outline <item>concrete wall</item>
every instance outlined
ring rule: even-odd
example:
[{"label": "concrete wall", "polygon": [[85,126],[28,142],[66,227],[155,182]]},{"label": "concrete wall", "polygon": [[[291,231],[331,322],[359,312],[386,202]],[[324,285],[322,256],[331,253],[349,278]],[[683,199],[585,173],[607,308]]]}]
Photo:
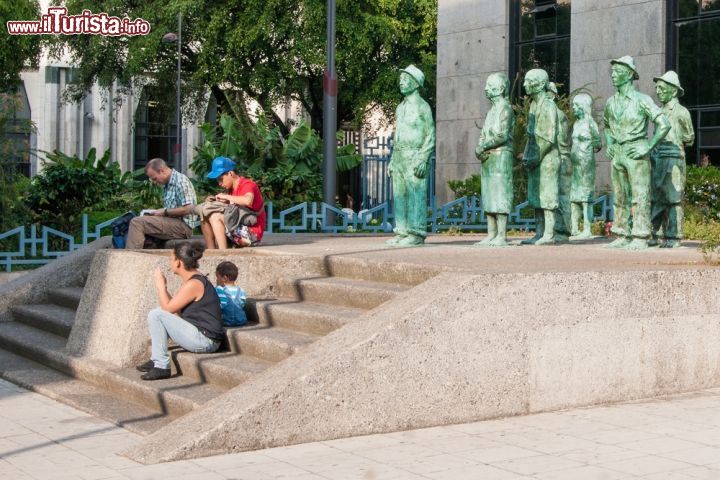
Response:
[{"label": "concrete wall", "polygon": [[0,322],[13,321],[11,309],[15,306],[27,304],[40,303],[47,300],[47,291],[56,288],[83,286],[87,278],[89,270],[96,252],[110,247],[110,237],[104,237],[86,246],[37,269],[19,275],[0,285]]},{"label": "concrete wall", "polygon": [[509,12],[508,2],[504,0],[438,0],[438,12],[437,116],[436,120],[437,136],[436,190],[439,202],[447,201],[452,194],[447,185],[447,180],[462,179],[479,172],[479,162],[475,159],[474,150],[479,134],[475,123],[481,124],[490,106],[483,91],[487,75],[497,71],[508,71],[508,41],[507,36]]},{"label": "concrete wall", "polygon": [[[106,362],[117,367],[131,366],[145,359],[149,342],[146,319],[149,311],[157,306],[157,296],[152,278],[153,272],[157,267],[164,271],[170,291],[176,291],[180,280],[169,271],[169,251],[154,252],[148,251],[100,250],[94,257],[66,349],[70,355]],[[213,274],[218,263],[227,260],[233,261],[239,268],[246,293],[253,298],[271,297],[279,276],[302,277],[322,274],[327,268],[318,258],[278,255],[255,255],[248,253],[234,253],[227,255],[206,254],[201,261],[201,271],[214,280]]]},{"label": "concrete wall", "polygon": [[368,434],[475,421],[483,419],[633,399],[720,386],[720,298],[706,287],[720,282],[720,269],[665,271],[600,272],[476,275],[444,272],[321,339],[304,351],[273,367],[271,371],[226,393],[150,436],[127,452],[131,458],[148,463]]},{"label": "concrete wall", "polygon": [[[484,82],[489,73],[508,70],[509,46],[509,2],[498,0],[440,0],[438,5],[437,158],[436,182],[439,201],[448,201],[453,193],[447,188],[447,180],[466,178],[480,170],[473,153],[479,132],[474,123],[481,124],[489,108],[483,92]],[[602,128],[601,116],[606,99],[614,93],[609,74],[609,59],[630,55],[634,57],[641,76],[638,86],[641,91],[654,96],[653,77],[664,72],[665,58],[665,2],[661,0],[572,0],[571,35],[571,90],[587,84],[597,98],[595,105],[596,118]],[[598,169],[596,185],[600,193],[610,189],[609,163],[602,151],[597,157]]]}]

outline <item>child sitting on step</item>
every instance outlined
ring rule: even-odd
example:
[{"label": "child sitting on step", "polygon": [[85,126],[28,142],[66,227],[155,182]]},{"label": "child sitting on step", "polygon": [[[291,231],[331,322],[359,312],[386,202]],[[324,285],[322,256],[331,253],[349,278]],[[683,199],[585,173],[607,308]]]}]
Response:
[{"label": "child sitting on step", "polygon": [[220,300],[224,326],[230,326],[234,327],[243,325],[248,321],[244,309],[246,298],[244,290],[236,285],[236,281],[238,276],[238,268],[234,263],[227,261],[223,261],[216,267],[216,291]]}]

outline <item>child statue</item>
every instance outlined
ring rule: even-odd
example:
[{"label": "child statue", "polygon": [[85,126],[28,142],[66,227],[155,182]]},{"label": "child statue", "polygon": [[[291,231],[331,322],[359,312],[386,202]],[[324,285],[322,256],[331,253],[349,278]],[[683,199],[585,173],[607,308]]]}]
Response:
[{"label": "child statue", "polygon": [[475,152],[478,159],[482,162],[481,171],[481,184],[482,202],[488,223],[488,237],[475,245],[499,247],[506,246],[507,219],[512,209],[513,194],[512,171],[513,164],[512,145],[512,135],[514,123],[514,113],[507,97],[509,93],[509,81],[505,73],[493,73],[486,80],[485,93],[492,105],[487,114]]},{"label": "child statue", "polygon": [[[573,125],[571,158],[572,162],[572,178],[571,189],[572,217],[571,221],[572,231],[572,236],[577,239],[591,238],[591,223],[593,218],[592,205],[595,195],[595,178],[596,170],[595,155],[602,147],[598,126],[592,116],[592,99],[589,94],[581,93],[573,97],[572,106],[573,112],[576,120]],[[582,233],[579,232],[578,226],[581,219],[583,223]]]}]

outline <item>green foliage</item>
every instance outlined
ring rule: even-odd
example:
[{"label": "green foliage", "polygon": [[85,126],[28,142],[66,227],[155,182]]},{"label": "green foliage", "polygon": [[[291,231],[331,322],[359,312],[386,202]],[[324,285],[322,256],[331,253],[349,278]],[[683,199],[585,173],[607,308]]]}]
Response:
[{"label": "green foliage", "polygon": [[[238,115],[249,99],[255,100],[287,136],[291,126],[282,124],[270,107],[286,103],[288,99],[299,101],[310,117],[310,126],[318,132],[322,124],[323,74],[325,63],[326,26],[326,0],[199,0],[195,1],[161,0],[150,2],[123,0],[63,0],[69,11],[75,15],[84,9],[133,18],[142,17],[153,25],[150,35],[134,37],[107,37],[87,35],[53,37],[55,52],[67,51],[73,64],[79,65],[77,83],[70,86],[69,96],[81,99],[96,81],[104,88],[116,81],[129,90],[137,79],[146,77],[152,71],[152,81],[166,97],[157,99],[161,105],[174,105],[176,45],[160,43],[163,33],[177,30],[178,12],[183,16],[182,44],[183,94],[187,116],[192,116],[194,106],[204,104],[201,100],[210,87],[219,101],[228,101]],[[437,0],[375,0],[363,2],[342,0],[337,3],[337,45],[336,64],[340,94],[338,98],[338,123],[359,125],[371,110],[379,109],[391,120],[400,97],[397,86],[399,68],[414,62],[426,74],[425,97],[434,106],[435,85]]]},{"label": "green foliage", "polygon": [[12,20],[39,20],[41,15],[38,0],[12,0],[0,2],[0,19],[2,19],[2,28],[0,28],[0,92],[14,92],[20,82],[20,71],[28,66],[37,66],[41,49],[43,35],[10,35],[4,22]]},{"label": "green foliage", "polygon": [[688,166],[687,171],[686,198],[686,210],[688,210],[688,217],[696,216],[705,221],[720,221],[720,168],[711,166],[705,167]]},{"label": "green foliage", "polygon": [[[5,93],[0,95],[0,213],[0,233],[27,222],[30,217],[30,211],[26,204],[24,193],[29,182],[28,178],[18,173],[17,161],[26,161],[30,151],[30,146],[26,140],[18,141],[17,137],[22,138],[35,131],[35,126],[31,121],[16,119],[16,113],[21,105],[21,100],[18,94]],[[2,132],[22,134],[14,138],[2,134]]]},{"label": "green foliage", "polygon": [[90,211],[123,211],[144,206],[151,200],[157,191],[147,187],[147,183],[136,180],[142,171],[121,173],[119,164],[110,160],[110,152],[106,151],[101,158],[97,158],[95,149],[91,149],[83,160],[77,156],[70,156],[57,151],[50,153],[45,151],[44,167],[41,173],[32,178],[27,191],[27,205],[32,211],[32,221],[68,232],[76,230],[81,225],[81,214]]},{"label": "green foliage", "polygon": [[478,174],[474,174],[464,180],[449,180],[448,185],[455,195],[456,199],[467,196],[468,197],[473,195],[477,196],[481,196],[481,176]]},{"label": "green foliage", "polygon": [[[257,182],[266,201],[272,201],[276,208],[283,209],[298,203],[322,200],[322,176],[320,172],[323,159],[322,152],[322,140],[304,121],[291,133],[285,137],[278,127],[271,126],[271,121],[260,115],[257,122],[249,122],[223,114],[217,128],[205,123],[201,126],[204,136],[204,143],[196,148],[196,157],[189,167],[197,177],[194,181],[199,196],[215,193],[219,190],[215,182],[205,178],[216,156],[226,156],[236,162],[240,171]],[[355,152],[354,144],[337,149],[338,170],[354,168],[363,158]]]}]

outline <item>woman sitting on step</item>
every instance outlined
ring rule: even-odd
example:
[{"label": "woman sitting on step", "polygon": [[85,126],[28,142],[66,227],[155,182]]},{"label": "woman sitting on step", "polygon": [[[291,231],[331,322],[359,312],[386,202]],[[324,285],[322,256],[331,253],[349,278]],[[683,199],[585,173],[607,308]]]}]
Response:
[{"label": "woman sitting on step", "polygon": [[222,315],[219,298],[213,285],[198,269],[198,263],[205,249],[200,242],[183,242],[176,245],[172,254],[170,265],[171,271],[183,281],[176,294],[172,297],[167,290],[167,280],[159,268],[154,271],[154,280],[159,299],[160,307],[150,311],[148,315],[148,323],[152,344],[151,360],[136,367],[140,371],[145,373],[140,377],[144,380],[155,380],[169,378],[171,374],[168,350],[168,337],[173,340],[184,349],[196,353],[209,353],[217,350],[224,336]]}]

